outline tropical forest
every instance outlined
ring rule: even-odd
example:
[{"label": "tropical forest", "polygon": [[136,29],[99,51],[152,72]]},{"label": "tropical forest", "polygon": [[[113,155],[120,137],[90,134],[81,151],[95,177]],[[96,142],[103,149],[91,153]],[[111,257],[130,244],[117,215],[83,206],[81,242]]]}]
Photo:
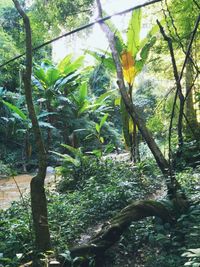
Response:
[{"label": "tropical forest", "polygon": [[0,0],[0,267],[196,267],[200,267],[200,60],[200,2],[195,0]]}]

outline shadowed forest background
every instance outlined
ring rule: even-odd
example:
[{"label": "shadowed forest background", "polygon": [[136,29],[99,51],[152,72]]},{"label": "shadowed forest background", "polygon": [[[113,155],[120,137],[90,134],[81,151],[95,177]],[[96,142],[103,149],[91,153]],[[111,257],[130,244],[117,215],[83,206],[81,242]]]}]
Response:
[{"label": "shadowed forest background", "polygon": [[0,203],[0,266],[7,267],[31,266],[38,267],[56,266],[97,267],[154,267],[200,266],[200,129],[199,36],[200,6],[197,0],[182,0],[125,1],[76,0],[72,1],[34,0],[0,0]]}]

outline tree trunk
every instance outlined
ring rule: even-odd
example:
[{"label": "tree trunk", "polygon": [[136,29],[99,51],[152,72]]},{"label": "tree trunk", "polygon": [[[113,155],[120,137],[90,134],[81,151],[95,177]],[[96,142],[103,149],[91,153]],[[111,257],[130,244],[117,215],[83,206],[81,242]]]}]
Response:
[{"label": "tree trunk", "polygon": [[[191,127],[194,132],[195,132],[196,136],[198,136],[198,131],[200,126],[197,120],[197,117],[196,112],[194,108],[194,98],[193,91],[194,93],[193,79],[194,75],[192,63],[190,59],[188,59],[186,66],[185,83],[186,81],[186,97],[187,95],[185,102],[185,114],[190,125],[187,124],[186,133],[189,136],[191,136]],[[194,137],[193,138],[194,140]]]},{"label": "tree trunk", "polygon": [[48,251],[51,247],[50,240],[50,236],[48,224],[47,213],[47,207],[45,191],[44,186],[44,182],[46,174],[47,157],[42,136],[38,122],[34,107],[32,96],[31,78],[32,70],[32,43],[30,22],[28,17],[23,10],[17,0],[13,0],[13,2],[20,15],[22,16],[25,28],[26,34],[26,68],[23,77],[25,92],[26,101],[29,114],[32,124],[33,132],[35,137],[35,141],[38,154],[38,162],[39,166],[37,175],[32,179],[31,184],[31,204],[33,220],[33,224],[35,233],[36,243],[36,248],[40,251]]},{"label": "tree trunk", "polygon": [[[47,139],[46,150],[49,151],[51,143],[52,137],[52,130],[51,128],[47,128]],[[46,103],[47,112],[49,113],[53,112],[53,110],[51,106],[51,100],[47,98]],[[52,120],[52,115],[48,115],[48,123],[52,125],[53,119]]]},{"label": "tree trunk", "polygon": [[139,138],[139,133],[136,125],[133,121],[134,125],[134,128],[132,136],[133,142],[133,146],[132,150],[133,156],[132,155],[133,159],[133,162],[136,163],[140,162],[140,157],[139,142],[140,141]]},{"label": "tree trunk", "polygon": [[183,143],[184,143],[183,138],[183,122],[184,106],[184,98],[182,94],[180,97],[179,95],[179,101],[180,105],[179,107],[178,124],[178,151],[177,155],[180,157],[182,153]]}]

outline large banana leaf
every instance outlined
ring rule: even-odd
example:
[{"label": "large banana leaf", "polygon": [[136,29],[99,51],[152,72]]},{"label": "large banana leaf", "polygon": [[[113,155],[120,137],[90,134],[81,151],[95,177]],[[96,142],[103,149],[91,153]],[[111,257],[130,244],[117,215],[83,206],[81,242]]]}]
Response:
[{"label": "large banana leaf", "polygon": [[141,9],[137,9],[132,12],[132,16],[130,21],[129,24],[127,34],[127,49],[130,53],[131,51],[132,56],[135,58],[138,51],[139,51],[140,45],[140,38],[141,24],[141,20],[142,16],[141,13]]},{"label": "large banana leaf", "polygon": [[131,52],[124,51],[121,56],[121,60],[122,64],[124,78],[127,82],[128,84],[132,85],[137,72],[136,73],[135,64],[135,60],[134,60],[132,55]]},{"label": "large banana leaf", "polygon": [[68,149],[73,155],[74,156],[77,158],[78,157],[83,157],[82,148],[81,147],[77,148],[71,146],[66,144],[62,144],[60,145]]},{"label": "large banana leaf", "polygon": [[[125,47],[125,46],[122,36],[120,32],[117,28],[112,22],[113,21],[109,20],[108,19],[107,24],[111,30],[114,34],[115,36],[116,48],[119,54],[121,54]],[[103,10],[103,15],[106,16],[107,16],[106,12],[104,11]]]}]

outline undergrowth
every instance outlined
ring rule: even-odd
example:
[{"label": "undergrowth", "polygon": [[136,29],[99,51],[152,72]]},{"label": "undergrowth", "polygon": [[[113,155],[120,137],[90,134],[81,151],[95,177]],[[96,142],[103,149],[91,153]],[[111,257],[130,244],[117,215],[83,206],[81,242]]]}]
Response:
[{"label": "undergrowth", "polygon": [[[49,222],[53,247],[56,254],[62,253],[66,251],[71,247],[86,241],[102,223],[113,216],[121,209],[134,200],[144,199],[156,192],[160,188],[163,181],[159,173],[154,164],[150,161],[143,162],[136,166],[123,162],[115,162],[111,160],[102,161],[92,158],[82,161],[81,165],[74,167],[67,171],[68,167],[64,164],[60,171],[63,176],[56,189],[47,192],[48,202]],[[194,249],[198,249],[199,245],[197,241],[200,236],[200,210],[198,190],[199,169],[194,170],[190,169],[176,175],[180,182],[185,186],[187,194],[192,197],[193,201],[188,213],[181,216],[176,225],[164,224],[159,218],[151,218],[132,224],[122,237],[119,243],[115,246],[107,251],[105,259],[105,266],[113,267],[122,266],[168,267],[181,266],[198,266],[198,252],[196,257],[192,257]],[[15,202],[8,210],[0,212],[0,253],[4,253],[0,261],[4,267],[18,267],[21,260],[17,258],[16,254],[23,254],[24,261],[28,260],[30,251],[34,250],[30,216],[30,201],[27,197],[25,200],[26,206],[21,202]],[[193,248],[193,252],[187,251]]]}]

